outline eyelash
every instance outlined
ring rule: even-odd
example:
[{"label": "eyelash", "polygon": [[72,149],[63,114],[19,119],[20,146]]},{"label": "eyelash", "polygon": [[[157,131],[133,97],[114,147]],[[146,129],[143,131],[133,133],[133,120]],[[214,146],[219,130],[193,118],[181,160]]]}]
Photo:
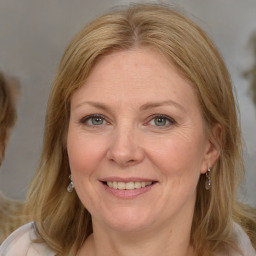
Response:
[{"label": "eyelash", "polygon": [[[172,118],[166,115],[162,114],[155,114],[151,116],[150,117],[149,121],[146,122],[146,125],[150,125],[150,122],[155,120],[158,119],[162,119],[168,122],[170,123],[167,125],[162,126],[152,125],[160,128],[167,128],[172,125],[176,124],[176,121]],[[105,124],[98,124],[100,125],[92,124],[86,124],[90,119],[97,118],[104,120],[102,121],[108,123],[104,115],[98,114],[93,114],[82,118],[79,123],[84,125],[93,126],[91,127],[101,126]]]},{"label": "eyelash", "polygon": [[169,124],[162,126],[160,126],[154,125],[160,128],[167,128],[177,123],[176,122],[173,118],[172,118],[166,115],[162,114],[155,114],[151,116],[149,122],[146,123],[149,123],[157,119],[163,119],[168,122],[169,122]]},{"label": "eyelash", "polygon": [[[86,125],[86,122],[87,122],[91,119],[92,120],[94,118],[98,118],[103,120],[104,123],[104,121],[108,123],[106,120],[106,119],[103,115],[99,114],[91,114],[93,115],[89,115],[87,116],[82,118],[80,121],[81,124]],[[100,125],[96,125],[92,124],[88,125],[87,123],[88,126],[102,126]]]}]

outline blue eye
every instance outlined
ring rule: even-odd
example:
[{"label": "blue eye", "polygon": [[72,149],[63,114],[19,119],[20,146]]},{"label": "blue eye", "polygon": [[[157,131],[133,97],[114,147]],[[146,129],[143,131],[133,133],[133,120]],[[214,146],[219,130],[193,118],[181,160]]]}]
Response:
[{"label": "blue eye", "polygon": [[90,122],[94,125],[102,125],[104,123],[104,119],[101,117],[92,117],[91,119],[90,117]]},{"label": "blue eye", "polygon": [[149,124],[153,126],[164,127],[168,127],[176,122],[171,118],[167,116],[163,115],[157,115],[152,119],[150,120]]},{"label": "blue eye", "polygon": [[161,117],[158,117],[153,119],[154,120],[154,124],[157,126],[165,126],[167,122],[166,118]]},{"label": "blue eye", "polygon": [[81,122],[83,124],[85,124],[89,126],[98,126],[105,125],[107,123],[105,119],[103,119],[105,118],[99,115],[91,115],[89,116],[88,116],[82,119]]}]

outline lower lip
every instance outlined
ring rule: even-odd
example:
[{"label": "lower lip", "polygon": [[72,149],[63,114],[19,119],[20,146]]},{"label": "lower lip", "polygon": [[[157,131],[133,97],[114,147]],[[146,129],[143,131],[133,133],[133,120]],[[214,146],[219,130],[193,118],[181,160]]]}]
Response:
[{"label": "lower lip", "polygon": [[122,190],[111,188],[104,184],[103,184],[105,189],[113,195],[119,198],[127,199],[131,199],[139,196],[149,191],[154,186],[154,182],[153,184],[142,188],[129,190]]}]

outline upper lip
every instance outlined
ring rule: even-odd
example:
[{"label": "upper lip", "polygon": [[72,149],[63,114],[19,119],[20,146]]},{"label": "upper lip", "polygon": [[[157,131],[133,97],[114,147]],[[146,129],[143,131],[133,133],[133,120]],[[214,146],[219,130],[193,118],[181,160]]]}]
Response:
[{"label": "upper lip", "polygon": [[123,182],[127,183],[128,182],[156,182],[156,180],[147,178],[137,177],[124,177],[126,178],[122,177],[107,177],[99,180],[102,182],[111,182],[109,181]]}]

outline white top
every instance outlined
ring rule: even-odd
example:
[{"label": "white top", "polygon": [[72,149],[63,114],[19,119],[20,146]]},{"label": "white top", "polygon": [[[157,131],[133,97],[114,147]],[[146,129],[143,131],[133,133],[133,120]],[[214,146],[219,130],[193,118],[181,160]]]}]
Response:
[{"label": "white top", "polygon": [[36,239],[36,235],[34,225],[34,223],[32,222],[22,226],[12,233],[3,243],[0,247],[0,256],[53,256],[56,254],[44,243],[32,243],[32,240]]},{"label": "white top", "polygon": [[[18,229],[8,237],[0,247],[0,256],[53,256],[56,254],[44,243],[32,243],[32,240],[36,238],[35,228],[34,227],[34,223],[28,223]],[[256,252],[251,243],[249,238],[238,224],[234,224],[235,238],[239,247],[243,252],[245,256],[256,256]],[[241,256],[238,252],[233,252],[228,255],[231,256]],[[222,254],[217,255],[218,256],[226,256]]]}]

